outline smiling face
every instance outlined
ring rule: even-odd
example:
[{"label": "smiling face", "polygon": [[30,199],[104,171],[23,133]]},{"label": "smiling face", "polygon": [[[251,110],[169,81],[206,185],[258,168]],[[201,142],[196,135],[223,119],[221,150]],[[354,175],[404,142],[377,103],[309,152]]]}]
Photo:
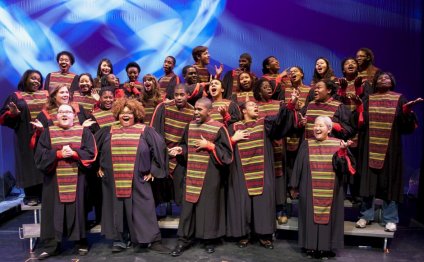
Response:
[{"label": "smiling face", "polygon": [[223,95],[224,90],[220,81],[218,80],[212,80],[210,83],[209,91],[214,100],[223,98],[222,97],[222,93]]},{"label": "smiling face", "polygon": [[38,73],[34,72],[35,73],[31,73],[26,80],[25,85],[25,91],[28,92],[34,92],[38,90],[41,85],[41,77]]},{"label": "smiling face", "polygon": [[82,93],[90,93],[93,86],[93,85],[88,75],[82,75],[79,80],[79,86]]},{"label": "smiling face", "polygon": [[359,50],[356,54],[356,59],[357,61],[359,66],[362,66],[368,64],[370,62],[370,58],[366,53],[365,51],[361,50]]},{"label": "smiling face", "polygon": [[58,91],[55,97],[56,103],[59,106],[64,104],[68,104],[69,102],[69,91],[67,87],[66,86],[62,86]]},{"label": "smiling face", "polygon": [[101,107],[107,110],[111,109],[113,104],[114,99],[114,95],[113,92],[109,91],[104,91],[100,97],[99,102],[100,100]]},{"label": "smiling face", "polygon": [[100,68],[102,75],[106,75],[111,73],[111,68],[110,64],[106,61],[103,61],[100,66]]},{"label": "smiling face", "polygon": [[210,62],[210,55],[207,49],[206,51],[205,51],[202,53],[201,54],[199,58],[199,59],[203,65],[208,65]]},{"label": "smiling face", "polygon": [[135,121],[133,110],[132,112],[131,109],[126,106],[125,106],[121,112],[120,111],[119,116],[118,118],[120,122],[120,124],[124,127],[128,127],[134,125]]},{"label": "smiling face", "polygon": [[200,102],[196,102],[194,109],[194,115],[195,121],[197,124],[201,124],[205,122],[209,119],[210,115],[209,114],[209,109],[204,103]]},{"label": "smiling face", "polygon": [[74,123],[75,113],[74,114],[73,109],[70,105],[62,104],[58,109],[57,117],[58,123],[59,126],[65,129],[72,127]]},{"label": "smiling face", "polygon": [[185,82],[190,85],[195,84],[196,84],[198,80],[198,76],[197,71],[194,67],[189,67],[191,68],[188,68],[185,75],[184,76]]},{"label": "smiling face", "polygon": [[64,73],[68,73],[71,66],[71,60],[69,56],[67,55],[63,54],[59,57],[58,62],[58,64],[61,72]]},{"label": "smiling face", "polygon": [[317,83],[314,90],[314,99],[315,101],[324,102],[331,96],[331,90],[327,88],[327,87],[324,82],[321,81]]},{"label": "smiling face", "polygon": [[249,71],[250,69],[251,64],[250,63],[248,59],[243,57],[239,59],[239,68],[243,71]]},{"label": "smiling face", "polygon": [[272,58],[269,58],[267,67],[269,70],[271,74],[277,74],[280,69],[280,65],[278,60],[274,57],[270,57]]},{"label": "smiling face", "polygon": [[319,75],[323,76],[326,72],[328,68],[328,66],[327,62],[323,59],[318,59],[316,62],[315,68]]},{"label": "smiling face", "polygon": [[169,57],[166,57],[163,64],[163,69],[166,75],[167,74],[168,74],[172,72],[174,68],[175,65],[173,59]]},{"label": "smiling face", "polygon": [[314,124],[313,130],[315,138],[319,141],[323,141],[327,139],[331,131],[332,130],[328,127],[323,118],[317,118]]},{"label": "smiling face", "polygon": [[120,83],[119,84],[119,79],[113,74],[108,74],[106,78],[110,86],[114,86],[114,87],[118,88]]},{"label": "smiling face", "polygon": [[134,82],[137,81],[139,74],[138,68],[134,67],[129,67],[127,71],[127,75],[130,82]]},{"label": "smiling face", "polygon": [[241,73],[239,76],[240,87],[241,91],[251,91],[252,89],[252,81],[251,76],[247,73]]}]

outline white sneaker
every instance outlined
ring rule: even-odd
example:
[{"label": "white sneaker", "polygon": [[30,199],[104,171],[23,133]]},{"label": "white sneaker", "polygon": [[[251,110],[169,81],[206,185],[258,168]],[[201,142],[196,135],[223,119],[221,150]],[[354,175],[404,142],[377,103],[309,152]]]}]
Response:
[{"label": "white sneaker", "polygon": [[368,221],[362,218],[360,219],[356,222],[356,228],[365,228],[368,223]]},{"label": "white sneaker", "polygon": [[385,231],[390,232],[395,232],[397,230],[397,226],[396,224],[392,222],[388,222],[385,226]]}]

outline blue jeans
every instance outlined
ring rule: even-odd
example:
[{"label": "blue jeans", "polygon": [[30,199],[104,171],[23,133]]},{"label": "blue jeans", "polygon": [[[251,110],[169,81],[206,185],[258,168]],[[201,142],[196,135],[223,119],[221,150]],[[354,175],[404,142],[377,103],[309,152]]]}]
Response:
[{"label": "blue jeans", "polygon": [[[383,224],[390,223],[388,222],[397,223],[399,222],[398,209],[398,204],[394,201],[389,201],[383,200],[383,204],[382,208],[383,214]],[[362,218],[368,221],[372,221],[374,220],[375,208],[374,202],[375,198],[373,197],[364,197],[361,204],[361,218]]]}]

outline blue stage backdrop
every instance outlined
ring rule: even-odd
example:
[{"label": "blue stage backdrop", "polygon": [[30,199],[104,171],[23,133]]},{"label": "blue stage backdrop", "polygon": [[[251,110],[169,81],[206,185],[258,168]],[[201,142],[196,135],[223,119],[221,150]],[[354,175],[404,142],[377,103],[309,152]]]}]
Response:
[{"label": "blue stage backdrop", "polygon": [[[212,0],[193,1],[183,0],[153,0],[149,1],[121,0],[108,1],[88,0],[55,1],[47,0],[5,0],[0,2],[0,59],[1,103],[15,89],[20,76],[26,69],[33,68],[40,70],[44,76],[57,69],[55,54],[62,50],[68,50],[75,54],[76,62],[71,71],[78,73],[89,72],[95,76],[99,59],[106,57],[112,60],[115,71],[122,81],[126,81],[125,66],[129,61],[137,61],[141,66],[141,74],[152,73],[159,77],[162,72],[162,62],[167,55],[174,55],[177,60],[176,72],[180,73],[183,65],[192,64],[191,49],[198,45],[208,46],[212,57],[211,68],[223,62],[225,71],[237,66],[239,54],[249,52],[253,58],[253,71],[260,76],[262,59],[270,55],[276,56],[280,61],[282,69],[298,64],[304,69],[306,83],[310,82],[316,57],[323,56],[328,58],[337,75],[341,76],[340,61],[347,56],[353,56],[360,47],[370,47],[375,53],[377,66],[394,74],[398,83],[397,90],[411,99],[423,95],[422,82],[422,4],[420,0],[373,1],[357,0],[268,0],[256,1],[252,0],[238,1]],[[416,107],[419,116],[421,129],[405,138],[406,162],[406,180],[418,173],[422,157],[423,139],[423,105]],[[13,169],[13,140],[11,131],[2,127],[1,174]]]}]

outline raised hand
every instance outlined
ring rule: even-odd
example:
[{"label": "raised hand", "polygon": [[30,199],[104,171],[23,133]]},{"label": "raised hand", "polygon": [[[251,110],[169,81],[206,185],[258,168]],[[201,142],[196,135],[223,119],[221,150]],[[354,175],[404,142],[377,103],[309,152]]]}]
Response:
[{"label": "raised hand", "polygon": [[44,128],[41,122],[37,119],[34,119],[36,120],[30,122],[36,129],[42,131]]},{"label": "raised hand", "polygon": [[83,122],[82,126],[85,127],[89,127],[97,122],[91,119],[87,119]]},{"label": "raised hand", "polygon": [[220,78],[218,77],[222,74],[223,70],[223,65],[221,62],[219,67],[218,68],[215,64],[214,68],[215,66],[215,70],[217,78]]},{"label": "raised hand", "polygon": [[410,108],[416,104],[424,101],[424,99],[420,97],[412,101],[407,102],[405,105],[405,106]]},{"label": "raised hand", "polygon": [[20,111],[14,102],[10,102],[8,105],[9,110],[12,115],[15,116],[20,114]]},{"label": "raised hand", "polygon": [[339,78],[339,82],[340,86],[342,89],[346,89],[348,85],[348,83],[346,79],[344,78]]},{"label": "raised hand", "polygon": [[354,141],[350,140],[345,141],[341,140],[340,143],[340,148],[341,148],[343,149],[348,147],[352,145],[354,143],[352,142]]},{"label": "raised hand", "polygon": [[226,106],[219,106],[218,108],[218,112],[220,113],[222,117],[225,117],[228,111],[228,107]]}]

